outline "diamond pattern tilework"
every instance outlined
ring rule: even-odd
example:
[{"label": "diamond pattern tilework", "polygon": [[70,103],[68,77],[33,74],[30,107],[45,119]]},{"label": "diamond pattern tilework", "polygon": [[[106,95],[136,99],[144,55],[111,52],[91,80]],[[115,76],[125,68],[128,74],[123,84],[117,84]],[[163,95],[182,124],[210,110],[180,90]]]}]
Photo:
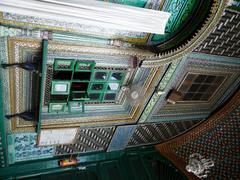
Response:
[{"label": "diamond pattern tilework", "polygon": [[213,31],[205,40],[202,44],[195,49],[196,52],[199,52],[212,54],[226,56],[236,57],[240,57],[240,14],[230,11],[226,10],[220,21],[216,27]]},{"label": "diamond pattern tilework", "polygon": [[76,141],[74,144],[66,145],[61,145],[57,146],[56,151],[56,155],[59,155],[73,153],[87,152],[104,150],[106,149],[109,143],[114,132],[114,127],[108,127],[104,128],[98,128],[84,129],[80,129],[80,131],[78,135],[77,136]]},{"label": "diamond pattern tilework", "polygon": [[238,179],[239,177],[240,168],[239,164],[240,160],[239,152],[240,148],[240,140],[239,142],[240,134],[240,129],[239,131],[240,123],[240,106],[233,111],[225,118],[209,131],[205,133],[196,139],[192,141],[186,143],[176,150],[176,155],[183,159],[186,163],[190,154],[194,153],[198,153],[202,155],[206,158],[211,158],[215,162],[215,166],[210,170],[209,178],[219,179]]},{"label": "diamond pattern tilework", "polygon": [[180,121],[178,122],[164,122],[156,124],[151,124],[139,125],[135,131],[133,135],[128,144],[128,146],[132,146],[150,144],[154,144],[163,142],[169,139],[178,135],[192,127],[200,121]]}]

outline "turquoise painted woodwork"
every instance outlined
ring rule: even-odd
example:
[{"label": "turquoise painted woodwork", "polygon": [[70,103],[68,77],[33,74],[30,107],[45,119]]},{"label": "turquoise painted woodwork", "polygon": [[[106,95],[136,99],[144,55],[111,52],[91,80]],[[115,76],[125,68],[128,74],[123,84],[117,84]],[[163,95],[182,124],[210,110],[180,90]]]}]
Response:
[{"label": "turquoise painted woodwork", "polygon": [[104,0],[108,2],[120,4],[133,6],[138,7],[145,7],[146,4],[148,0],[136,0],[138,1],[134,0]]},{"label": "turquoise painted woodwork", "polygon": [[[48,113],[58,114],[59,113],[63,113],[82,112],[79,110],[84,109],[84,102],[114,102],[120,89],[125,77],[125,71],[119,70],[99,70],[95,69],[96,61],[83,61],[71,59],[61,59],[55,58],[53,66],[53,70],[51,82],[51,90],[50,101],[48,104]],[[83,103],[83,106],[79,105]]]},{"label": "turquoise painted woodwork", "polygon": [[[158,90],[160,91],[164,91],[169,81],[172,77],[176,69],[180,62],[180,60],[177,60],[175,61],[169,65],[169,67],[166,71],[158,86]],[[144,111],[142,114],[142,115],[139,120],[140,123],[147,121],[148,117],[152,111],[158,101],[161,96],[160,94],[156,93],[151,97],[151,98]]]},{"label": "turquoise painted woodwork", "polygon": [[163,7],[163,11],[171,13],[171,15],[168,22],[166,26],[165,33],[164,35],[158,35],[156,34],[152,37],[151,41],[155,42],[159,42],[159,43],[164,41],[170,37],[171,37],[173,33],[177,31],[185,22],[191,15],[197,3],[197,0],[187,0],[189,1],[183,0],[169,0],[167,1],[166,1]]},{"label": "turquoise painted woodwork", "polygon": [[12,28],[4,26],[0,26],[0,37],[5,37],[9,36],[10,37],[20,36],[24,36],[28,37],[27,36],[35,38],[40,38],[40,30],[36,29],[24,29]]},{"label": "turquoise painted woodwork", "polygon": [[[5,120],[6,120],[4,116],[3,109],[4,105],[3,107],[3,96],[2,91],[3,93],[2,87],[2,83],[3,83],[1,75],[2,75],[2,69],[0,66],[0,152],[1,156],[0,163],[0,168],[3,167],[5,167],[7,164],[6,159],[7,155],[6,138],[6,127]],[[1,59],[1,55],[0,57]]]},{"label": "turquoise painted woodwork", "polygon": [[[67,23],[68,22],[64,23],[64,27],[72,27],[77,34],[81,33],[81,36],[77,35],[73,33],[65,32],[53,32],[53,39],[64,41],[65,40],[76,42],[83,41],[87,43],[102,44],[106,44],[108,43],[107,39],[122,39],[125,41],[130,43],[125,43],[124,46],[131,46],[131,42],[138,44],[146,44],[150,45],[162,42],[171,37],[186,21],[191,15],[195,9],[197,5],[197,0],[160,0],[105,0],[103,1],[109,2],[132,6],[157,10],[161,10],[172,13],[166,28],[166,35],[156,35],[147,33],[137,32],[121,31],[115,30],[109,31],[103,28],[96,27],[92,26],[75,25]],[[16,20],[20,22],[28,22],[25,20],[30,18],[34,19],[34,24],[42,24],[42,20],[47,25],[54,27],[63,27],[63,24],[56,21],[48,20],[44,20],[40,18],[31,17],[20,15],[8,13],[3,13],[3,20]],[[16,31],[14,30],[7,30],[12,34],[22,34],[21,30]],[[25,30],[30,32],[32,31],[37,34],[34,30]],[[149,34],[150,38],[148,40]]]},{"label": "turquoise painted woodwork", "polygon": [[13,164],[17,162],[27,161],[31,160],[40,159],[46,158],[53,157],[53,156],[55,152],[55,148],[51,146],[42,147],[38,147],[37,144],[37,134],[35,133],[20,133],[18,134],[14,134],[8,135],[8,160],[9,164]]},{"label": "turquoise painted woodwork", "polygon": [[[179,114],[173,117],[167,117],[171,109],[161,109],[161,112],[165,118],[159,119],[158,115],[160,106],[166,95],[161,95],[153,91],[152,97],[146,106],[146,108],[142,115],[140,122],[154,122],[171,120],[171,121],[187,119],[197,120],[206,118],[209,114],[209,110],[206,108],[192,107],[187,110],[190,112],[184,111],[187,109],[176,109],[172,112]],[[81,53],[80,55],[70,54],[61,51],[53,50],[47,56],[47,62],[51,62],[47,65],[55,65],[50,63],[54,61],[54,57],[69,58],[75,58],[88,61],[96,61],[100,66],[107,66],[107,64],[118,65],[125,70],[119,70],[124,71],[122,80],[117,80],[122,83],[127,73],[125,68],[129,66],[126,63],[126,57],[121,55],[117,56],[88,54]],[[228,72],[232,71],[231,66],[236,66],[235,59],[226,57],[203,55],[205,54],[195,54],[188,56],[197,59],[192,61],[190,70],[194,69],[206,72],[206,69],[213,71],[220,67],[225,68]],[[186,59],[173,61],[167,72],[162,78],[159,75],[159,81],[161,78],[156,90],[168,92],[169,89],[174,87],[173,85],[181,80],[182,75],[187,72],[186,69],[182,68],[182,64]],[[69,42],[81,43],[83,41],[92,44],[105,47],[109,45],[109,40],[102,38],[87,37],[83,36],[81,37],[76,34],[67,33],[64,35],[59,32],[53,32],[53,39],[61,41],[62,43]],[[23,161],[27,161],[37,159],[33,152],[29,152],[29,159],[25,158],[26,152],[11,142],[11,136],[18,136],[18,134],[10,134],[15,132],[9,132],[9,147],[10,156],[14,155],[15,159],[11,160],[12,157],[8,157],[11,163],[15,163],[14,166],[19,163],[26,163]],[[107,72],[106,74],[107,80],[103,79],[90,79],[95,82],[90,82],[88,89],[90,93],[102,92],[100,93],[107,92],[107,82],[111,77],[113,73],[112,70],[97,69],[93,72]],[[14,36],[12,37],[25,36],[30,37],[33,39],[40,38],[41,31],[39,31],[9,28],[3,27],[0,36]],[[32,59],[38,55],[37,51],[41,52],[42,47],[29,49],[20,42],[15,48],[20,47],[17,52],[21,52],[21,61]],[[104,115],[114,114],[125,115],[130,111],[126,103],[123,107],[117,106],[115,108],[113,104],[104,109],[104,104],[99,111]],[[150,68],[141,68],[137,70],[132,82],[142,84],[147,78],[151,70]],[[1,62],[8,61],[8,50],[7,38],[0,38],[0,58]],[[1,153],[6,153],[6,137],[5,130],[10,129],[5,127],[5,122],[4,117],[1,117],[1,139],[2,143],[0,146]],[[3,73],[0,68],[1,77],[2,77],[0,86],[5,89],[5,91],[1,90],[1,96],[8,97],[8,93],[9,86],[5,85],[9,78],[6,72]],[[99,161],[105,161],[104,157],[89,156],[82,154],[78,160],[84,163],[87,163],[89,159],[93,158],[92,163]],[[74,102],[69,102],[70,107],[69,112],[75,111],[76,117],[77,117],[84,107]],[[9,112],[8,99],[0,97],[1,103],[4,99],[4,105],[0,106],[3,115]],[[174,18],[170,21],[173,25],[169,27],[169,31],[177,31],[181,25],[180,21],[176,22]],[[96,107],[90,108],[88,107],[85,116],[96,116],[101,113],[94,113]],[[213,103],[212,110],[216,107],[228,97],[222,96],[218,104],[217,101],[219,95]],[[28,89],[27,83],[30,77],[26,76],[25,71],[22,79],[24,79],[24,88]],[[180,7],[184,5],[187,1],[182,4],[177,5],[172,4],[171,6],[175,6],[175,11],[181,11]],[[208,63],[199,60],[206,57],[211,61],[211,67]],[[140,2],[133,2],[133,5],[138,7],[143,6],[143,1],[141,1],[142,5],[136,3],[141,3]],[[230,88],[226,90],[226,94],[231,94],[235,88]],[[182,114],[181,113],[197,112],[196,115],[180,115]],[[52,156],[45,156],[40,154],[41,161],[47,161],[44,159]],[[109,166],[107,162],[103,163],[106,173]],[[183,17],[183,22],[187,19],[189,14],[186,13]],[[25,108],[26,101],[20,102],[25,106],[20,106]],[[34,152],[40,153],[39,149],[33,149]],[[97,101],[102,101],[103,97],[101,95]],[[118,1],[123,4],[128,2],[126,1]],[[220,65],[212,65],[218,61]],[[60,68],[58,68],[53,67],[57,70],[64,70]],[[190,13],[191,9],[184,9]],[[69,68],[75,70],[74,65]],[[26,97],[30,97],[27,90]],[[165,5],[170,2],[169,1],[165,1]],[[1,165],[7,162],[2,161]],[[201,110],[201,115],[197,113]],[[118,164],[114,160],[113,164]],[[177,15],[172,17],[178,18]],[[129,5],[132,4],[128,0]],[[236,86],[236,82],[232,84]],[[26,149],[30,146],[26,145]],[[24,158],[20,156],[24,154]],[[17,53],[15,55],[17,60]],[[119,35],[123,37],[125,35]],[[229,64],[226,67],[225,64]],[[35,143],[35,141],[29,143]],[[54,161],[55,164],[58,161]],[[159,98],[161,102],[159,103]],[[24,142],[20,144],[25,144]]]}]

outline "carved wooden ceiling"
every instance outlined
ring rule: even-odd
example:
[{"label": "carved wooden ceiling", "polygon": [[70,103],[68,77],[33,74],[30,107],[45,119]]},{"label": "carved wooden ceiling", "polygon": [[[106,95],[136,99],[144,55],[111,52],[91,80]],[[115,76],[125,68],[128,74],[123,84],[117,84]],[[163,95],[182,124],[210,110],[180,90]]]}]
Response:
[{"label": "carved wooden ceiling", "polygon": [[[147,0],[136,1],[108,0],[110,2],[157,10],[166,11],[172,13],[164,35],[119,31],[112,31],[92,26],[88,27],[64,22],[55,22],[44,19],[5,12],[0,12],[0,64],[1,91],[0,95],[1,105],[1,142],[0,146],[2,160],[0,164],[3,167],[15,163],[79,153],[121,150],[127,148],[161,143],[176,137],[204,121],[214,112],[225,103],[238,88],[240,81],[240,36],[239,11],[222,0],[207,1]],[[48,141],[44,147],[38,146],[42,130],[66,129],[77,128],[77,133],[73,142],[63,144],[53,145]],[[29,72],[29,65],[38,64],[38,69]],[[32,114],[18,115],[30,111],[36,112],[33,119],[29,118]],[[25,67],[21,68],[6,66],[14,63]],[[9,121],[5,115],[14,115]]]}]

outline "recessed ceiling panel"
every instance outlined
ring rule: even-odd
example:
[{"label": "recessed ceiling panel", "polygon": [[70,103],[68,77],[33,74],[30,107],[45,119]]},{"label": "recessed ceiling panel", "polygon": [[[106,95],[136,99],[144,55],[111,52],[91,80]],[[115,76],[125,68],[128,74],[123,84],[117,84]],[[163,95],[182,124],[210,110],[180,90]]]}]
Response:
[{"label": "recessed ceiling panel", "polygon": [[[166,72],[159,85],[159,90],[166,93],[159,96],[158,102],[152,108],[150,115],[146,121],[146,117],[140,117],[140,122],[174,121],[187,119],[198,120],[207,118],[211,112],[224,102],[228,96],[234,92],[240,80],[239,68],[240,66],[239,59],[235,58],[215,56],[211,55],[193,53],[183,58],[181,61],[175,71],[170,71],[173,64],[171,65],[169,70]],[[174,104],[167,101],[169,94],[172,90],[176,90],[182,96]],[[166,84],[165,89],[161,87]],[[155,97],[152,97],[153,100]]]},{"label": "recessed ceiling panel", "polygon": [[[132,123],[137,121],[144,107],[154,90],[154,86],[157,82],[161,73],[161,68],[129,68],[130,64],[130,57],[136,52],[131,50],[123,50],[109,49],[97,47],[77,46],[70,44],[64,44],[59,42],[49,41],[47,57],[46,76],[43,81],[44,86],[43,91],[42,116],[42,128],[51,128],[88,126],[103,125],[109,125]],[[4,70],[1,72],[6,82],[3,87],[4,93],[11,99],[6,99],[5,114],[14,114],[36,109],[37,98],[31,98],[38,94],[39,84],[38,73],[31,73],[19,68],[9,70]],[[6,57],[4,63],[14,63],[23,62],[29,59],[36,61],[40,61],[41,45],[40,41],[26,38],[5,38],[1,43],[7,43],[9,46],[2,46],[10,49],[7,50],[15,55],[11,56],[6,55],[6,51],[1,51],[1,56]],[[133,81],[139,88],[144,95],[141,102],[132,106],[128,101],[122,87],[131,84]],[[11,131],[19,131],[34,130],[35,126],[33,122],[27,121],[18,117],[12,118]],[[142,57],[141,52],[138,57]],[[18,87],[15,92],[14,87]],[[26,57],[35,57],[33,59]],[[95,66],[91,66],[94,62]]]}]

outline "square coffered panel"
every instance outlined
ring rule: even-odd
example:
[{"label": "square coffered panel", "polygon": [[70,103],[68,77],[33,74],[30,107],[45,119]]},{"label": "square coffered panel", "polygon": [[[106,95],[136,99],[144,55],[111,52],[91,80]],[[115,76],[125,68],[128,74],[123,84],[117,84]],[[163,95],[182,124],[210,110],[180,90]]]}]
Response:
[{"label": "square coffered panel", "polygon": [[220,87],[221,85],[224,81],[226,77],[224,75],[206,74],[198,74],[188,73],[185,77],[180,86],[178,90],[182,95],[182,101],[209,101],[209,100],[215,93]]},{"label": "square coffered panel", "polygon": [[162,143],[167,140],[179,135],[184,132],[196,125],[199,121],[190,120],[186,121],[187,120],[181,120],[183,121],[171,122],[166,122],[154,123],[142,124],[138,125],[128,143],[128,147],[132,147],[136,146],[153,144]]},{"label": "square coffered panel", "polygon": [[[174,71],[170,71],[172,67],[170,66],[170,70],[166,72],[159,86],[162,92],[166,92],[160,96],[149,115],[144,122],[140,120],[141,123],[145,122],[174,121],[187,119],[196,120],[206,119],[210,114],[212,112],[218,107],[236,90],[240,80],[240,62],[238,58],[225,57],[196,53],[192,53],[182,59],[177,67]],[[181,96],[179,100],[177,100],[175,104],[168,103],[166,100],[171,90],[176,90]],[[163,83],[166,86],[162,86]]]},{"label": "square coffered panel", "polygon": [[[105,48],[81,45],[66,44],[49,40],[47,58],[47,63],[45,68],[46,76],[43,81],[44,87],[43,93],[42,114],[42,128],[80,127],[85,127],[126,124],[131,123],[136,123],[150,97],[153,92],[162,72],[162,68],[130,68],[130,57],[138,53],[140,59],[145,57],[144,53],[136,50]],[[31,88],[37,91],[35,74],[16,68],[9,71],[3,71],[1,72],[5,82],[3,89],[3,93],[11,97],[4,102],[4,114],[13,114],[23,112],[27,110],[35,108],[37,98],[33,98],[38,92],[30,92]],[[27,57],[37,57],[36,61],[41,61],[41,41],[24,38],[10,38],[5,38],[1,41],[6,49],[1,55],[5,59],[4,63],[20,63],[33,58]],[[132,83],[136,82],[140,87],[144,95],[143,103],[131,106],[127,99],[122,87]],[[15,132],[31,130],[35,130],[35,124],[17,117],[11,119],[11,131]],[[85,102],[85,108],[83,108],[82,103],[77,103],[83,98],[89,99]],[[81,91],[88,92],[88,97]],[[11,56],[9,56],[4,52],[10,52]],[[94,68],[90,63],[95,62]]]}]

